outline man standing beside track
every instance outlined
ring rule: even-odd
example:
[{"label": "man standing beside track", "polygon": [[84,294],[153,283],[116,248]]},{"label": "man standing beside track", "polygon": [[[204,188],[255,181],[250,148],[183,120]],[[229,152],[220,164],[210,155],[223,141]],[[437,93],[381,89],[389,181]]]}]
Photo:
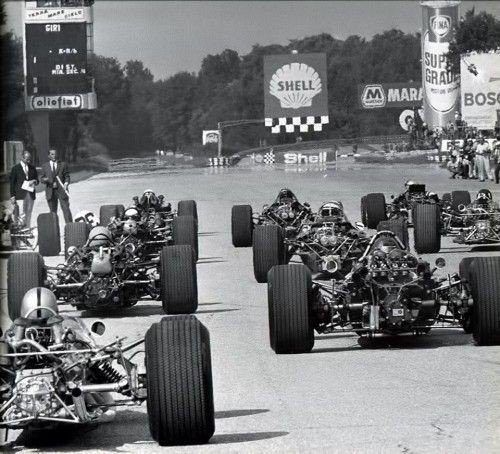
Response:
[{"label": "man standing beside track", "polygon": [[489,145],[485,140],[483,136],[479,136],[478,140],[475,145],[475,153],[477,162],[478,170],[478,177],[481,181],[485,181],[485,179],[489,179],[493,181],[490,172],[490,161],[491,149]]},{"label": "man standing beside track", "polygon": [[41,182],[46,184],[46,198],[50,211],[57,214],[58,206],[58,202],[60,202],[66,224],[72,222],[72,215],[69,206],[69,194],[68,190],[70,182],[70,176],[68,167],[65,162],[57,160],[57,151],[54,149],[50,149],[48,155],[50,160],[42,165],[42,171]]},{"label": "man standing beside track", "polygon": [[36,168],[31,163],[32,157],[30,152],[26,150],[22,153],[22,158],[19,163],[12,167],[10,174],[10,188],[11,202],[16,205],[16,200],[23,200],[23,209],[24,223],[27,228],[31,227],[31,216],[36,196],[35,187],[38,183],[38,176]]}]

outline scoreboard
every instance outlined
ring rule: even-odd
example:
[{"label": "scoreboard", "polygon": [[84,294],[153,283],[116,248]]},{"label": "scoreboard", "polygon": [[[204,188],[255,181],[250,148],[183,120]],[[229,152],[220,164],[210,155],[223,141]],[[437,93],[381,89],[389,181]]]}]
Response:
[{"label": "scoreboard", "polygon": [[42,8],[38,2],[27,2],[25,6],[25,30],[24,37],[25,83],[26,109],[31,110],[90,109],[96,108],[96,95],[93,89],[93,79],[88,72],[87,63],[88,54],[93,50],[92,21],[91,6],[66,7],[47,7],[47,1]]},{"label": "scoreboard", "polygon": [[87,75],[87,50],[86,23],[56,23],[54,24],[26,24],[26,60],[28,77],[26,81],[28,95],[67,95],[77,93],[84,93],[91,88],[88,83],[89,79]]}]

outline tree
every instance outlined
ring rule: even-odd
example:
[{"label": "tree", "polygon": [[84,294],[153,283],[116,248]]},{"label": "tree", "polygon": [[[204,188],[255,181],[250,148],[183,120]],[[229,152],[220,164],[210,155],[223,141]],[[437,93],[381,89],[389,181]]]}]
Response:
[{"label": "tree", "polygon": [[484,12],[476,14],[474,8],[466,12],[465,16],[461,19],[459,24],[455,31],[454,37],[450,44],[447,56],[449,69],[453,72],[460,73],[460,59],[461,55],[474,51],[479,52],[487,52],[491,50],[496,50],[500,48],[500,21],[491,14]]}]

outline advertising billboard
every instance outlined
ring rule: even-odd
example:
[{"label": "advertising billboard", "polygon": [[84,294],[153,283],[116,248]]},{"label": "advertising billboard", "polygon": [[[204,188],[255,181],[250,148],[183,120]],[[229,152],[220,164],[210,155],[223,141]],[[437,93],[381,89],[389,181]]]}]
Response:
[{"label": "advertising billboard", "polygon": [[461,106],[462,118],[469,125],[485,130],[494,129],[497,118],[497,112],[500,108],[500,53],[482,53],[478,54],[461,55]]},{"label": "advertising billboard", "polygon": [[449,44],[453,37],[454,30],[458,22],[458,9],[459,1],[422,1],[423,24],[422,43],[422,77],[424,101],[424,120],[432,128],[438,126],[443,127],[450,121],[454,121],[454,115],[459,106],[459,89],[460,75],[448,71],[446,54],[448,53]]},{"label": "advertising billboard", "polygon": [[[266,125],[283,127],[284,132],[292,132],[298,129],[302,132],[307,131],[310,126],[314,126],[314,130],[321,130],[321,125],[328,122],[328,98],[326,60],[326,53],[312,53],[310,54],[296,54],[270,55],[264,57],[264,98]],[[272,125],[270,119],[281,120]],[[288,118],[291,121],[283,121]]]},{"label": "advertising billboard", "polygon": [[385,83],[379,84],[375,83],[358,85],[358,94],[359,106],[363,109],[392,108],[400,108],[421,107],[423,99],[423,91],[421,82],[410,82],[406,83]]}]

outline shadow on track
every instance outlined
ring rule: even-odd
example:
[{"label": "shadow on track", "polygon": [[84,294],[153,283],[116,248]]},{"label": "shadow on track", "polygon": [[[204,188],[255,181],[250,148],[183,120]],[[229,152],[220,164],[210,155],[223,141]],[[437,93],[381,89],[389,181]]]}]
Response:
[{"label": "shadow on track", "polygon": [[[383,335],[371,338],[364,336],[358,338],[356,344],[345,347],[333,347],[317,348],[313,349],[311,353],[331,353],[349,351],[361,351],[367,349],[395,349],[399,350],[404,349],[431,349],[443,347],[461,346],[472,344],[471,336],[459,330],[440,329],[436,328],[426,335],[419,336],[413,335],[401,335],[397,336]],[[329,336],[315,336],[316,340],[328,339],[333,340],[337,338],[350,337],[346,335],[333,335]]]},{"label": "shadow on track", "polygon": [[[145,444],[144,450],[149,449],[154,451],[160,448],[152,439],[148,429],[147,413],[131,410],[118,411],[115,421],[107,424],[83,426],[64,426],[64,430],[59,429],[32,431],[24,430],[16,441],[6,446],[7,452],[20,452],[28,448],[37,448],[44,451],[49,450],[56,450],[60,452],[74,452],[101,449],[110,452],[124,452],[123,447],[130,444],[134,445]],[[208,444],[226,444],[264,440],[288,435],[288,432],[281,431],[279,432],[259,432],[219,434],[215,433]],[[268,412],[268,409],[241,409],[216,412],[215,417],[219,419],[258,414]]]},{"label": "shadow on track", "polygon": [[[160,302],[157,304],[147,304],[135,306],[118,312],[107,311],[82,311],[80,315],[81,318],[99,318],[101,317],[107,319],[137,317],[144,317],[158,315],[166,315]],[[231,309],[227,309],[199,310],[194,313],[196,314],[206,314],[239,311],[240,309],[235,308]],[[222,304],[222,303],[203,303],[199,306],[207,305]]]},{"label": "shadow on track", "polygon": [[215,419],[222,419],[254,415],[269,412],[269,409],[242,409],[240,410],[231,410],[215,412]]}]

